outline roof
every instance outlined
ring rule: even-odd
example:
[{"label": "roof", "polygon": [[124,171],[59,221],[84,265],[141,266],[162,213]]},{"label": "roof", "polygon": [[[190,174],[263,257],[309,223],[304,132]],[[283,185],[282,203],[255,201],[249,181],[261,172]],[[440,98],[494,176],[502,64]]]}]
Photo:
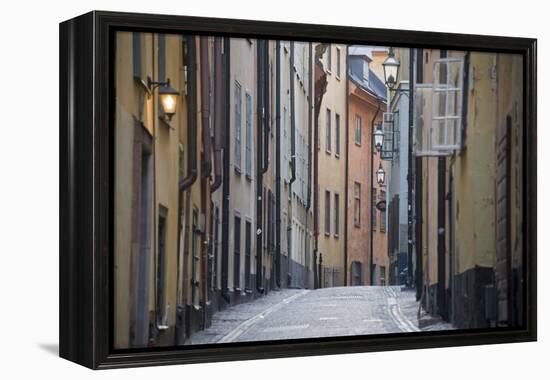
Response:
[{"label": "roof", "polygon": [[350,60],[348,77],[359,87],[376,97],[378,97],[385,101],[387,100],[387,90],[384,81],[377,76],[372,69],[368,68],[367,80],[365,80],[363,73],[364,67],[363,63],[364,59],[362,54],[353,53],[355,54],[350,54],[349,60]]}]

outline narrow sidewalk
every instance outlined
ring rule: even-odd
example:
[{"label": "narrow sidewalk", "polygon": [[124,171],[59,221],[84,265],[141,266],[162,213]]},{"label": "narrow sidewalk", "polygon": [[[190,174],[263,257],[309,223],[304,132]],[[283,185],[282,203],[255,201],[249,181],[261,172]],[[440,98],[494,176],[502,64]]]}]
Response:
[{"label": "narrow sidewalk", "polygon": [[250,302],[239,304],[215,313],[212,318],[212,323],[210,327],[204,330],[193,333],[191,337],[185,344],[190,345],[218,343],[226,336],[236,330],[239,326],[289,298],[297,296],[305,291],[302,289],[282,289],[272,291],[267,295]]}]

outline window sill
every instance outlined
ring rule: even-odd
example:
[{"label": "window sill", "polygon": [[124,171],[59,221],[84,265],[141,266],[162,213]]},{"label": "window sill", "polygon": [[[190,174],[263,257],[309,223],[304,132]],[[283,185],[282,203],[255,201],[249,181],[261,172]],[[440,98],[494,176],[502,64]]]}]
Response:
[{"label": "window sill", "polygon": [[361,143],[356,141],[355,140],[355,145],[359,147],[361,147]]},{"label": "window sill", "polygon": [[250,174],[246,174],[245,177],[248,181],[252,181],[252,175]]},{"label": "window sill", "polygon": [[359,228],[361,228],[361,225],[356,223],[354,223],[354,227]]},{"label": "window sill", "polygon": [[340,154],[336,153],[335,152],[335,156],[338,160],[340,158]]},{"label": "window sill", "polygon": [[239,175],[239,177],[242,173],[241,169],[235,166],[234,169],[235,173]]}]

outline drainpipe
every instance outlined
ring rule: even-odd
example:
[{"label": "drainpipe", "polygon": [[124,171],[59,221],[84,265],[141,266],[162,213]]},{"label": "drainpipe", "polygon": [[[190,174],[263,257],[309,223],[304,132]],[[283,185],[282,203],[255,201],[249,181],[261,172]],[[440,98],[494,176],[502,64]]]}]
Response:
[{"label": "drainpipe", "polygon": [[269,99],[270,101],[269,70],[269,42],[266,40],[264,43],[263,61],[264,73],[262,80],[264,85],[263,104],[264,113],[263,117],[264,121],[264,126],[263,130],[264,136],[264,145],[263,149],[264,155],[263,169],[262,174],[266,173],[269,167],[269,132],[271,127],[270,122],[270,106]]},{"label": "drainpipe", "polygon": [[201,175],[204,179],[210,176],[212,167],[211,156],[211,142],[210,119],[210,67],[208,51],[208,37],[202,36],[200,39],[200,54],[201,68],[200,72],[201,88],[201,118],[202,138],[204,157],[203,156]]},{"label": "drainpipe", "polygon": [[290,68],[289,72],[290,76],[290,108],[291,130],[291,178],[289,183],[290,185],[290,192],[292,188],[292,184],[296,179],[296,156],[295,135],[296,131],[295,114],[295,91],[294,86],[295,82],[294,67],[294,42],[290,40]]},{"label": "drainpipe", "polygon": [[314,228],[314,262],[319,264],[315,267],[317,272],[315,275],[315,288],[321,288],[321,282],[322,257],[318,250],[319,221],[318,220],[319,206],[318,157],[319,121],[320,109],[322,101],[327,85],[327,75],[320,60],[324,52],[321,44],[316,47],[314,73],[315,82],[314,87],[315,91],[314,100],[314,112],[313,163],[313,179],[315,196],[314,201],[313,230]]},{"label": "drainpipe", "polygon": [[257,207],[256,220],[256,288],[261,295],[264,291],[262,284],[262,262],[263,254],[262,250],[263,232],[262,228],[263,212],[263,159],[264,161],[263,152],[264,114],[265,110],[264,98],[265,94],[263,86],[264,84],[263,80],[265,73],[263,54],[265,47],[265,40],[257,40],[257,104],[257,150],[256,154],[257,168],[256,206]]},{"label": "drainpipe", "polygon": [[225,78],[222,88],[223,96],[223,108],[225,112],[224,124],[226,128],[222,129],[221,133],[224,144],[223,149],[222,199],[222,270],[221,278],[222,282],[221,287],[222,287],[221,296],[230,305],[230,299],[228,291],[228,277],[229,237],[229,210],[230,188],[229,178],[230,168],[230,148],[229,150],[231,136],[229,132],[230,120],[230,91],[231,87],[230,68],[230,39],[227,37],[223,37],[223,55],[222,74],[221,78]]},{"label": "drainpipe", "polygon": [[[176,337],[177,343],[182,343],[185,338],[186,333],[185,306],[187,303],[187,286],[189,282],[187,267],[189,254],[189,236],[190,232],[189,223],[190,189],[197,179],[196,142],[197,136],[196,113],[197,109],[196,64],[196,48],[195,37],[189,35],[186,40],[187,53],[185,59],[185,65],[187,69],[187,145],[187,165],[188,175],[179,181],[178,202],[178,222],[179,236],[181,236],[183,227],[182,219],[183,199],[183,193],[186,192],[185,199],[185,230],[183,260],[183,277],[182,302],[181,309],[177,310],[179,316],[178,323],[178,328],[179,332]],[[180,252],[181,246],[181,238],[178,238],[177,247],[177,251]]]},{"label": "drainpipe", "polygon": [[413,156],[412,152],[413,148],[412,143],[413,139],[414,117],[414,72],[413,57],[415,49],[410,47],[409,52],[409,91],[408,95],[409,99],[408,126],[408,161],[407,190],[407,224],[408,239],[407,246],[407,278],[407,287],[413,287],[413,209],[412,205],[413,183]]},{"label": "drainpipe", "polygon": [[276,40],[276,76],[275,80],[276,84],[276,115],[275,113],[276,121],[276,138],[275,147],[276,151],[275,164],[276,179],[275,190],[276,203],[275,207],[276,217],[275,233],[276,235],[275,268],[276,284],[279,289],[281,286],[281,268],[280,264],[281,246],[281,166],[281,124],[280,119],[281,115],[280,108],[281,107],[280,100],[280,40]]},{"label": "drainpipe", "polygon": [[[345,108],[346,112],[345,119],[345,126],[346,130],[345,135],[345,142],[344,146],[346,151],[345,156],[345,170],[344,215],[344,285],[348,286],[348,241],[347,237],[348,225],[348,201],[349,167],[349,156],[348,152],[349,132],[349,119],[348,115],[349,105],[349,81],[347,77],[349,70],[349,62],[348,58],[349,54],[349,45],[346,45],[346,66],[345,70],[346,92],[345,102],[346,102]],[[340,205],[338,209],[340,212]]]},{"label": "drainpipe", "polygon": [[373,139],[374,133],[374,127],[376,119],[380,110],[381,104],[381,99],[376,95],[377,108],[375,113],[371,121],[371,144],[370,148],[371,152],[370,175],[370,192],[371,196],[370,203],[370,207],[371,212],[369,216],[370,216],[370,261],[370,285],[374,285],[374,276],[373,253],[373,241],[374,237],[373,228],[373,213],[376,212],[373,208],[372,196],[374,167],[374,143]]},{"label": "drainpipe", "polygon": [[215,37],[214,48],[214,75],[215,85],[214,116],[214,181],[211,185],[211,192],[215,191],[222,185],[222,166],[222,125],[223,109],[222,105],[223,99],[222,86],[223,88],[222,65],[222,41],[221,37]]},{"label": "drainpipe", "polygon": [[207,311],[206,307],[207,299],[207,262],[209,241],[207,231],[208,194],[209,182],[212,167],[211,156],[210,108],[210,66],[208,50],[209,46],[208,37],[202,36],[200,39],[200,61],[201,67],[200,71],[201,87],[201,123],[203,151],[201,155],[202,166],[201,167],[201,219],[200,223],[201,235],[201,261],[200,265],[201,273],[201,287],[203,298],[202,328],[206,328],[207,318]]},{"label": "drainpipe", "polygon": [[187,160],[188,172],[187,176],[180,181],[179,186],[180,193],[188,189],[193,185],[197,178],[197,167],[196,156],[197,152],[196,148],[197,128],[196,117],[197,103],[196,96],[197,92],[196,73],[196,47],[195,38],[191,36],[186,37],[187,51],[186,63],[187,69],[187,103],[188,107],[187,118],[187,139],[188,143],[187,152]]},{"label": "drainpipe", "polygon": [[[307,192],[306,209],[309,211],[311,207],[311,180],[312,172],[311,164],[312,144],[316,143],[313,139],[312,132],[313,127],[312,124],[313,115],[312,114],[313,109],[312,106],[312,79],[315,77],[310,73],[310,78],[308,85],[308,137],[309,141],[307,155],[308,153],[308,183]],[[312,44],[310,41],[309,46],[309,50],[308,65],[310,71],[313,67]]]},{"label": "drainpipe", "polygon": [[[312,105],[312,84],[313,76],[311,72],[313,66],[312,47],[312,43],[309,41],[308,58],[308,71],[309,73],[307,105],[308,103],[308,140],[309,142],[307,150],[307,184],[306,207],[306,224],[305,228],[306,232],[306,268],[311,261],[309,255],[310,255],[312,242],[308,234],[309,224],[309,215],[308,213],[311,208],[311,191],[312,193],[311,184],[312,175],[311,164],[312,145],[314,142],[312,136],[312,121],[313,117],[312,112],[313,112]],[[316,261],[312,261],[312,269],[315,274]],[[308,277],[309,280],[309,273],[307,273]],[[315,288],[314,283],[312,288]],[[308,287],[312,285],[309,283]]]}]

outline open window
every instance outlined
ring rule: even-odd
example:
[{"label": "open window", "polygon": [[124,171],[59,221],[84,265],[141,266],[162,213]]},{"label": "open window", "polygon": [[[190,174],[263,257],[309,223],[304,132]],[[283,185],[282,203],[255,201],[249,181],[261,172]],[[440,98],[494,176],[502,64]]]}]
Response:
[{"label": "open window", "polygon": [[463,58],[452,57],[435,60],[433,64],[433,88],[432,127],[432,146],[435,150],[445,152],[460,150],[462,146],[461,135],[462,88],[463,74]]},{"label": "open window", "polygon": [[435,60],[433,64],[433,84],[416,84],[414,90],[414,152],[416,156],[442,156],[449,155],[462,148],[462,95],[464,68],[463,58],[456,57]]},{"label": "open window", "polygon": [[414,88],[414,132],[413,151],[416,156],[440,156],[450,154],[447,151],[443,152],[434,149],[432,142],[432,120],[433,84],[416,84]]},{"label": "open window", "polygon": [[380,152],[380,158],[383,160],[392,160],[394,155],[395,146],[394,141],[394,114],[391,112],[383,112],[383,118],[382,129],[384,134],[382,144],[382,148]]}]

